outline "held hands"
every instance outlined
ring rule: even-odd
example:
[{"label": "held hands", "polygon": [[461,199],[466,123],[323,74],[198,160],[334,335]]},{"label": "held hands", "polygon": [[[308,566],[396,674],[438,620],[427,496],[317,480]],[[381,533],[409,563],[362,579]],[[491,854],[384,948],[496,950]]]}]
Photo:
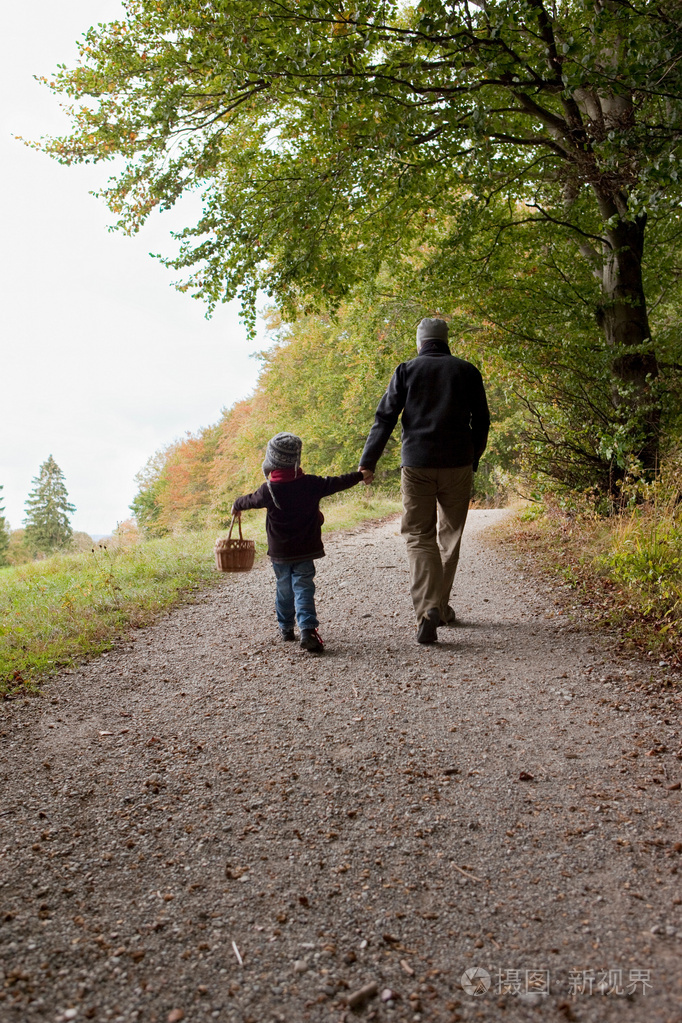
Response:
[{"label": "held hands", "polygon": [[374,478],[374,471],[368,469],[363,466],[359,466],[359,470],[363,476],[363,484],[367,485],[371,484]]}]

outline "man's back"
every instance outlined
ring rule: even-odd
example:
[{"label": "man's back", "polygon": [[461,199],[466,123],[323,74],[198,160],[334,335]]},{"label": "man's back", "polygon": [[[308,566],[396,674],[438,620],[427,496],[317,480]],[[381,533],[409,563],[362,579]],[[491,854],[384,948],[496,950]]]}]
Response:
[{"label": "man's back", "polygon": [[406,466],[438,468],[457,467],[471,464],[477,461],[485,447],[489,424],[489,413],[481,374],[471,363],[451,355],[445,342],[432,341],[425,343],[417,357],[398,366],[386,392],[378,407],[375,422],[369,434],[361,460],[363,466],[374,468],[402,411],[402,464]]}]

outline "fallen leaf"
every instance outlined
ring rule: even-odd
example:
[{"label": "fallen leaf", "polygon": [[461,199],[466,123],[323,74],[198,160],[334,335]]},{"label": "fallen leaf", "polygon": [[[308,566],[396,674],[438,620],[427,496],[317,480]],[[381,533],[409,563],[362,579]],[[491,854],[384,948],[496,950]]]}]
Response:
[{"label": "fallen leaf", "polygon": [[226,878],[234,880],[240,879],[243,875],[247,874],[249,870],[249,866],[235,867],[228,863],[225,868],[225,874]]}]

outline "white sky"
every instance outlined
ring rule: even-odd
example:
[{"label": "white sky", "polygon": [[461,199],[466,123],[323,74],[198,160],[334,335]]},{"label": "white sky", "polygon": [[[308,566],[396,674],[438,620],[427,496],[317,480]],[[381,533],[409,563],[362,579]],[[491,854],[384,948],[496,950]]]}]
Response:
[{"label": "white sky", "polygon": [[7,517],[13,529],[22,526],[25,501],[40,465],[51,453],[62,470],[71,501],[76,507],[73,528],[95,534],[108,533],[132,513],[127,509],[136,489],[132,477],[155,451],[185,433],[217,421],[222,408],[252,392],[260,364],[250,356],[268,342],[249,343],[236,305],[222,306],[208,322],[202,304],[170,287],[174,276],[147,253],[174,251],[169,229],[184,225],[175,213],[160,216],[134,239],[107,232],[110,213],[89,191],[102,185],[110,173],[106,164],[87,167],[64,167],[15,141],[14,134],[29,138],[65,133],[67,124],[57,99],[31,76],[54,72],[58,63],[74,64],[76,39],[93,23],[115,19],[121,10],[118,0],[36,0],[5,5],[3,12],[4,53],[0,68],[3,108],[0,118],[0,213],[2,232],[0,311],[1,349],[0,481]]}]

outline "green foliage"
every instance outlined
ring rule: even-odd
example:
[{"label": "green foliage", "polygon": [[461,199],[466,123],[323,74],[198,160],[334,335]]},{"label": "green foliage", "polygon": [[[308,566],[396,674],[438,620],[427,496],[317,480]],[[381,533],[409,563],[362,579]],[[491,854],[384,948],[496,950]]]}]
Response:
[{"label": "green foliage", "polygon": [[[524,445],[529,471],[614,498],[625,477],[656,469],[661,425],[671,415],[670,382],[659,378],[660,365],[680,366],[676,305],[662,297],[661,281],[677,291],[682,103],[682,41],[676,0],[645,4],[572,2],[550,5],[540,0],[374,2],[359,0],[343,8],[330,0],[221,0],[209,6],[196,0],[129,0],[124,20],[89,30],[81,46],[81,62],[73,71],[62,67],[48,86],[72,98],[73,134],[43,146],[63,163],[124,157],[125,163],[103,193],[121,229],[136,232],[154,208],[167,209],[188,189],[202,192],[203,215],[178,235],[179,251],[165,262],[183,275],[179,286],[212,306],[239,294],[252,327],[258,288],[273,296],[287,318],[358,303],[358,294],[386,276],[406,295],[437,294],[429,305],[452,312],[455,301],[470,320],[494,325],[505,388],[527,407]],[[165,497],[144,485],[136,512],[151,530],[165,527],[149,518]],[[203,515],[212,486],[205,481]]]},{"label": "green foliage", "polygon": [[[219,578],[216,574],[213,555],[214,531],[197,531],[138,543],[129,530],[122,530],[119,538],[83,553],[58,554],[20,567],[0,571],[0,695],[35,690],[41,676],[110,648],[121,632],[148,624],[164,609]],[[343,499],[325,502],[326,530],[348,528],[364,520],[393,513],[400,507],[396,501],[364,492],[354,492]],[[256,540],[259,553],[265,551],[263,515],[255,513],[244,522],[246,535]],[[235,578],[223,580],[226,585],[236,585]]]},{"label": "green foliage", "polygon": [[[0,568],[9,564],[8,554],[10,543],[10,532],[8,524],[4,514],[4,505],[0,502]],[[0,501],[1,499],[1,493],[4,488],[3,485],[0,485]]]},{"label": "green foliage", "polygon": [[531,504],[525,507],[518,513],[520,522],[533,522],[542,516],[545,512],[545,507],[541,504]]},{"label": "green foliage", "polygon": [[103,193],[123,230],[135,231],[155,207],[168,208],[186,189],[202,189],[205,206],[200,222],[180,234],[181,253],[169,264],[190,273],[185,285],[212,305],[240,293],[251,306],[260,285],[294,310],[312,294],[342,299],[354,283],[371,278],[390,255],[410,248],[436,219],[453,214],[463,196],[502,194],[529,204],[522,219],[549,217],[579,231],[579,221],[563,203],[590,189],[592,210],[600,222],[641,215],[670,202],[678,187],[681,41],[674,0],[636,8],[626,3],[545,5],[538,0],[499,0],[482,5],[434,0],[402,4],[358,0],[346,9],[331,1],[223,0],[208,7],[197,0],[130,0],[124,20],[88,30],[81,46],[81,62],[74,70],[61,69],[48,84],[73,99],[74,134],[45,145],[62,162],[126,158],[126,166]]},{"label": "green foliage", "polygon": [[680,501],[682,497],[682,462],[677,451],[664,464],[659,478],[654,484],[639,488],[640,494],[630,494],[632,506],[615,520],[610,532],[610,544],[597,559],[597,565],[614,579],[630,594],[635,594],[638,610],[653,627],[658,640],[676,642],[682,629],[682,531],[680,527]]},{"label": "green foliage", "polygon": [[165,464],[166,450],[155,453],[150,457],[144,467],[136,474],[135,479],[139,489],[130,506],[136,521],[145,536],[162,536],[168,533],[168,528],[159,521],[162,507],[162,496],[163,492],[162,475]]},{"label": "green foliage", "polygon": [[[616,545],[603,559],[603,564],[609,567],[614,577],[620,581],[630,584],[636,582],[649,592],[649,605],[646,610],[648,614],[655,604],[662,603],[668,611],[675,609],[680,600],[680,586],[682,582],[682,534],[674,518],[664,517],[651,518],[637,511],[620,529]],[[670,599],[675,586],[676,598],[671,604]]]},{"label": "green foliage", "polygon": [[608,544],[595,558],[595,568],[606,578],[615,582],[617,587],[611,619],[619,625],[629,640],[659,656],[670,657],[674,663],[680,664],[680,645],[682,638],[682,533],[676,506],[669,504],[665,506],[650,505],[634,509],[612,520]]},{"label": "green foliage", "polygon": [[26,544],[25,539],[25,529],[11,530],[7,557],[9,566],[14,566],[21,565],[33,560],[33,554]]},{"label": "green foliage", "polygon": [[548,495],[545,504],[525,509],[503,529],[517,550],[524,553],[532,570],[544,569],[570,582],[596,622],[602,623],[619,635],[623,644],[677,667],[682,666],[682,533],[679,519],[680,501],[682,497],[682,464],[678,452],[666,458],[657,482],[639,486],[638,502],[607,517],[600,517],[587,502],[573,501],[571,506],[561,507]]},{"label": "green foliage", "polygon": [[72,529],[68,517],[75,512],[75,507],[69,503],[62,471],[50,455],[47,461],[41,465],[39,476],[32,481],[33,489],[25,503],[26,510],[24,543],[35,553],[48,554],[65,548],[70,544],[72,537]]}]

